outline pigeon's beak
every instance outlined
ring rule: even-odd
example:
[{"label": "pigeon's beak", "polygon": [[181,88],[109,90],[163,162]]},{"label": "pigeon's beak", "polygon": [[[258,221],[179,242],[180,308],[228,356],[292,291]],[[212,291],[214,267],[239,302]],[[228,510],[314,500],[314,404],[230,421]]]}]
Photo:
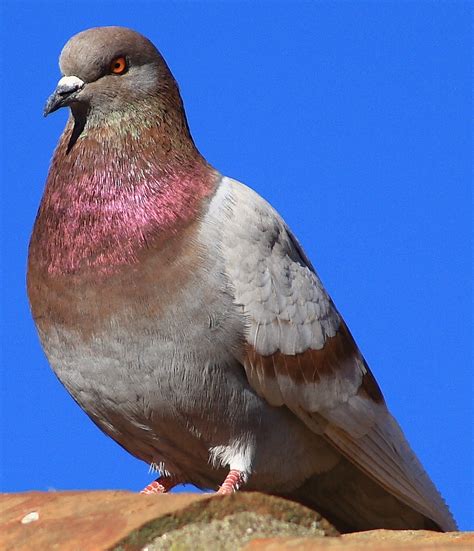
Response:
[{"label": "pigeon's beak", "polygon": [[74,100],[78,93],[84,86],[85,82],[75,76],[65,76],[59,80],[58,84],[53,94],[50,95],[44,108],[44,117],[60,108],[71,104]]}]

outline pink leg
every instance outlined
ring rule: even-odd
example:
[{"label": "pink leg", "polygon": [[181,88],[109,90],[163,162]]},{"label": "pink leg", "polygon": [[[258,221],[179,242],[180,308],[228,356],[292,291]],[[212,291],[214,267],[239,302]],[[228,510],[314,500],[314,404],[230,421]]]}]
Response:
[{"label": "pink leg", "polygon": [[166,493],[178,484],[180,484],[182,481],[178,476],[174,475],[167,476],[161,476],[151,483],[144,488],[140,493],[148,495],[153,494],[162,494]]},{"label": "pink leg", "polygon": [[217,494],[223,495],[227,495],[231,494],[235,491],[237,491],[244,481],[242,473],[238,470],[234,469],[231,469],[223,483],[217,492]]}]

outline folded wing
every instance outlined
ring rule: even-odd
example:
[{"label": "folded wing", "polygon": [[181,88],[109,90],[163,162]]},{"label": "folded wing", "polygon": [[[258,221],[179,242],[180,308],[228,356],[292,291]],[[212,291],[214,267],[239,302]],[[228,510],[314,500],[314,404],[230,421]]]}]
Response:
[{"label": "folded wing", "polygon": [[247,319],[246,352],[243,361],[249,381],[255,390],[273,406],[286,406],[314,431],[321,435],[362,471],[404,503],[428,517],[444,530],[456,529],[455,522],[444,502],[408,444],[399,426],[387,409],[382,393],[347,328],[310,263],[278,214],[255,192],[233,180],[225,179],[227,208],[221,210],[227,218],[222,227],[222,245],[227,275],[233,288],[235,299]]}]

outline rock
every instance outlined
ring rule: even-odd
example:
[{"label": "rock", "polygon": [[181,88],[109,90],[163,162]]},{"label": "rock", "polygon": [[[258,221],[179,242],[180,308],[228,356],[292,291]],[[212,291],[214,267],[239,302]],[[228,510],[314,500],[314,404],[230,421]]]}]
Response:
[{"label": "rock", "polygon": [[187,551],[228,551],[325,551],[339,548],[346,551],[387,551],[474,550],[474,532],[454,532],[444,533],[409,530],[404,531],[376,530],[339,536],[335,529],[317,513],[293,502],[257,493],[239,492],[229,496],[216,496],[212,494],[172,494],[147,496],[121,491],[34,492],[0,495],[0,550],[5,551],[41,551],[58,549],[62,551],[98,551],[108,549],[119,551]]},{"label": "rock", "polygon": [[319,539],[304,537],[295,537],[287,538],[275,537],[264,539],[255,539],[243,547],[243,551],[328,551],[340,549],[344,551],[439,551],[447,550],[470,551],[474,548],[474,532],[454,532],[442,533],[423,530],[402,530],[398,531],[386,530],[374,530],[365,532],[346,534],[339,537]]},{"label": "rock", "polygon": [[20,551],[59,549],[63,551],[94,551],[113,548],[121,551],[170,549],[170,544],[175,544],[174,549],[187,549],[192,542],[193,549],[208,549],[211,544],[213,549],[235,549],[257,536],[266,537],[277,535],[318,537],[337,534],[334,528],[317,513],[298,504],[282,499],[255,493],[236,493],[230,496],[217,496],[210,494],[172,494],[148,496],[118,491],[96,491],[92,492],[53,492],[49,493],[33,492],[0,496],[0,549]]}]

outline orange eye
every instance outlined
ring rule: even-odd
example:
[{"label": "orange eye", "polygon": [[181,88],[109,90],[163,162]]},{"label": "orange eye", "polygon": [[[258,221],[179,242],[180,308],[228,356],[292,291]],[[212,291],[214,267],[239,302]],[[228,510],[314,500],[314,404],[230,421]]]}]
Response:
[{"label": "orange eye", "polygon": [[116,74],[123,74],[127,67],[127,65],[125,57],[119,57],[115,59],[111,62],[110,68],[111,72],[115,73]]}]

